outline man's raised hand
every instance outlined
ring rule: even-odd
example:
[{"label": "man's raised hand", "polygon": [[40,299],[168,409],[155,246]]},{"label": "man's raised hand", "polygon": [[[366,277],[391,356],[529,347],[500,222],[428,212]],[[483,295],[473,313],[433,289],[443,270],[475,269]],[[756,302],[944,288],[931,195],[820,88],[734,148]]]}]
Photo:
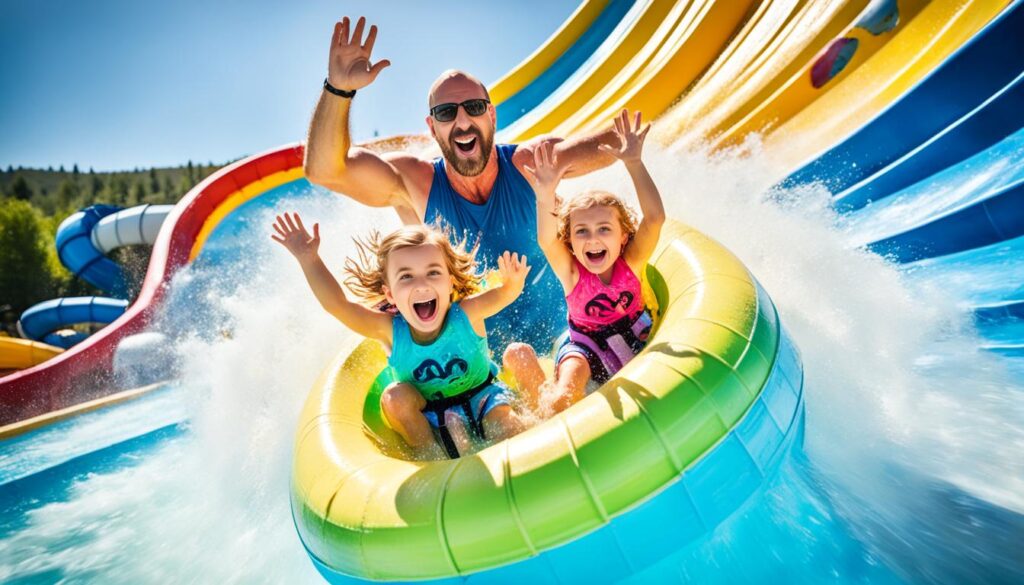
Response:
[{"label": "man's raised hand", "polygon": [[371,65],[370,59],[377,34],[377,26],[371,26],[364,42],[363,35],[366,22],[365,17],[360,17],[353,30],[351,30],[351,20],[345,16],[341,21],[335,24],[330,50],[328,80],[333,87],[342,90],[355,90],[363,88],[373,82],[381,70],[390,65],[390,61],[385,59]]},{"label": "man's raised hand", "polygon": [[312,237],[304,226],[300,217],[296,212],[290,216],[287,212],[282,216],[277,216],[273,227],[278,235],[271,234],[271,238],[281,244],[300,261],[317,255],[320,242],[318,223],[314,224]]}]

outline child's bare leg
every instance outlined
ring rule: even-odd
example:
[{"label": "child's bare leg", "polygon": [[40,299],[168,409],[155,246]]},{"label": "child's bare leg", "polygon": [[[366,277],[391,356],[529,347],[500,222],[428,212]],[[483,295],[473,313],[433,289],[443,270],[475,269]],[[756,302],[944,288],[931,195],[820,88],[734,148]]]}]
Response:
[{"label": "child's bare leg", "polygon": [[513,436],[526,429],[528,425],[524,419],[507,404],[501,404],[491,409],[485,416],[483,420],[484,431],[489,442],[498,442]]},{"label": "child's bare leg", "polygon": [[545,382],[545,375],[534,350],[530,345],[516,342],[509,345],[506,349],[503,356],[503,364],[513,375],[518,385],[522,397],[528,409],[534,412],[538,409],[541,385]]},{"label": "child's bare leg", "polygon": [[557,397],[551,405],[553,413],[561,412],[584,397],[586,385],[591,376],[589,364],[582,356],[570,355],[561,361],[558,365],[556,373],[556,381]]},{"label": "child's bare leg", "polygon": [[388,387],[382,395],[381,403],[383,412],[389,423],[418,455],[429,456],[437,458],[443,458],[444,454],[435,439],[429,423],[421,411],[426,405],[426,401],[420,393],[411,385],[403,383],[397,383]]},{"label": "child's bare leg", "polygon": [[468,432],[462,418],[451,409],[445,411],[445,425],[451,438],[461,456],[470,452],[471,442]]}]

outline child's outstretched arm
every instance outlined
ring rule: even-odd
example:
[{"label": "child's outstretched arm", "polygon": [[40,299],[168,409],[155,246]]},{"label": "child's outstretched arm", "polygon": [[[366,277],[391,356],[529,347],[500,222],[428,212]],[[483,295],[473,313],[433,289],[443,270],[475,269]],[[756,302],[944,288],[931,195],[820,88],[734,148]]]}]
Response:
[{"label": "child's outstretched arm", "polygon": [[642,217],[633,240],[624,253],[624,258],[635,274],[640,274],[650,259],[658,242],[666,216],[661,196],[641,157],[644,140],[651,127],[649,123],[641,129],[641,113],[637,110],[632,124],[628,111],[624,109],[615,122],[615,128],[620,140],[619,149],[603,145],[599,148],[623,161],[634,183],[642,213]]},{"label": "child's outstretched arm", "polygon": [[481,336],[485,335],[484,319],[488,318],[502,310],[518,298],[524,289],[526,278],[531,268],[527,263],[527,257],[506,251],[498,259],[498,266],[502,283],[498,286],[467,298],[459,304],[469,319],[475,331]]},{"label": "child's outstretched arm", "polygon": [[571,253],[559,239],[557,232],[556,188],[565,170],[559,168],[555,159],[553,143],[546,142],[537,146],[534,152],[534,165],[523,165],[536,194],[538,243],[554,272],[567,292],[575,285],[574,272],[575,268]]},{"label": "child's outstretched arm", "polygon": [[320,241],[318,224],[314,224],[312,237],[307,231],[297,213],[290,215],[286,213],[282,216],[277,216],[273,229],[278,233],[270,235],[272,239],[282,244],[298,261],[310,287],[323,308],[357,334],[390,343],[392,342],[392,318],[389,314],[375,311],[347,299],[342,288],[326,266],[318,253]]}]

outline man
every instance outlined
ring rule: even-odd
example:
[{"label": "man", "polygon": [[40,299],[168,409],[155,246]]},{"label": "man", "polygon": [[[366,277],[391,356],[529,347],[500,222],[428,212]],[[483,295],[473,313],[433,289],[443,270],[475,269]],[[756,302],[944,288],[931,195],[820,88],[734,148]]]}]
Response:
[{"label": "man", "polygon": [[615,159],[597,149],[602,143],[617,147],[618,140],[610,129],[597,135],[571,139],[541,138],[519,145],[495,145],[496,115],[484,84],[465,72],[450,70],[442,74],[430,89],[428,125],[444,156],[434,162],[405,152],[379,154],[352,145],[348,128],[349,109],[356,92],[369,85],[390,62],[386,60],[370,63],[378,27],[371,26],[364,42],[365,18],[360,18],[352,31],[349,17],[335,24],[330,51],[328,75],[311,123],[304,162],[305,176],[311,181],[372,207],[392,206],[404,223],[436,223],[449,226],[455,238],[468,237],[470,245],[479,244],[477,260],[490,268],[505,249],[527,256],[533,269],[523,295],[513,304],[486,322],[492,348],[498,356],[511,341],[524,341],[543,354],[566,325],[565,303],[561,287],[537,244],[535,197],[525,167],[533,165],[534,149],[545,140],[555,142],[555,159],[565,177],[578,176],[612,164]]}]

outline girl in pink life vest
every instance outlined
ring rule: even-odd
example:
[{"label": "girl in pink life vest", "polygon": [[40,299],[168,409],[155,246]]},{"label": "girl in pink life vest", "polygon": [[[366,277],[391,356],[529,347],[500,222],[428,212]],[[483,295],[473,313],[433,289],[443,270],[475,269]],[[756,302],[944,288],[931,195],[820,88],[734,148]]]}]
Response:
[{"label": "girl in pink life vest", "polygon": [[[651,125],[641,128],[641,112],[632,117],[624,110],[614,123],[620,143],[618,149],[603,144],[600,149],[624,162],[633,181],[643,215],[638,224],[633,211],[615,195],[599,191],[586,192],[557,206],[555,190],[563,172],[554,159],[551,144],[543,145],[535,151],[534,167],[526,167],[536,194],[538,242],[565,291],[569,316],[569,327],[556,357],[555,385],[557,397],[550,407],[557,413],[583,397],[589,379],[602,384],[643,348],[651,327],[651,317],[643,302],[639,277],[655,249],[665,217],[661,196],[641,159],[642,146]],[[517,343],[509,346],[504,355],[504,364],[513,374],[527,397],[536,397],[545,378],[534,351],[529,345]]]}]

